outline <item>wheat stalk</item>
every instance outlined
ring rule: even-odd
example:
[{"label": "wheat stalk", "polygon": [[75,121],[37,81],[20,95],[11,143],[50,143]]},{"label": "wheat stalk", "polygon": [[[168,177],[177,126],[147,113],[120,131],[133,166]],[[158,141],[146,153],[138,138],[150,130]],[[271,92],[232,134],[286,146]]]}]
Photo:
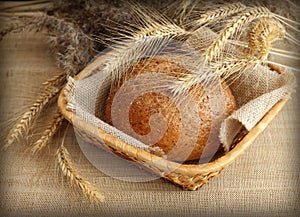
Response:
[{"label": "wheat stalk", "polygon": [[187,0],[178,0],[174,1],[169,5],[165,8],[164,13],[170,15],[168,16],[177,22],[175,23],[179,23],[179,25],[184,24],[190,15],[190,14],[196,6],[198,3],[197,1]]},{"label": "wheat stalk", "polygon": [[[184,21],[186,16],[188,15],[187,12],[188,7],[192,4],[192,0],[186,0],[182,2],[180,6],[181,11],[179,17],[179,23],[183,23]],[[191,13],[191,10],[190,11]]]},{"label": "wheat stalk", "polygon": [[0,11],[7,11],[11,12],[20,11],[40,11],[46,9],[51,9],[52,7],[53,2],[52,2],[48,0],[34,0],[36,1],[18,2],[14,2],[7,5],[4,4],[0,6]]},{"label": "wheat stalk", "polygon": [[85,196],[86,195],[89,199],[95,200],[100,202],[104,202],[104,196],[99,193],[98,189],[79,174],[77,170],[72,161],[72,159],[68,151],[64,145],[62,143],[58,149],[56,155],[57,161],[60,168],[64,176],[66,176],[68,180],[75,183],[81,190]]},{"label": "wheat stalk", "polygon": [[205,52],[204,57],[205,58],[204,62],[208,61],[210,62],[214,57],[218,56],[225,45],[228,39],[238,32],[242,27],[256,19],[261,18],[268,17],[272,17],[272,14],[267,8],[263,7],[254,7],[243,11],[234,16],[228,24],[223,28],[221,32],[216,39]]},{"label": "wheat stalk", "polygon": [[52,121],[45,131],[44,130],[43,134],[39,140],[38,140],[33,144],[32,151],[34,154],[42,150],[48,143],[53,136],[58,130],[62,123],[64,119],[64,117],[59,113],[61,112],[57,112],[54,116]]},{"label": "wheat stalk", "polygon": [[35,119],[40,113],[45,106],[49,103],[51,99],[56,96],[59,91],[59,88],[53,87],[48,87],[33,104],[28,111],[23,114],[20,119],[11,130],[9,133],[4,146],[5,149],[9,147],[11,145],[17,140],[19,140],[24,132],[28,132],[29,129]]}]

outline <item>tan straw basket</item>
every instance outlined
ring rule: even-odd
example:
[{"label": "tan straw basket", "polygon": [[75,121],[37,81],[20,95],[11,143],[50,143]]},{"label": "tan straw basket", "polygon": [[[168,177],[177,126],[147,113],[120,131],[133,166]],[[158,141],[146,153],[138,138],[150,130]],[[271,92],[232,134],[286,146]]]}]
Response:
[{"label": "tan straw basket", "polygon": [[[226,167],[244,153],[244,152],[265,129],[283,108],[286,104],[288,100],[287,97],[278,102],[260,121],[251,131],[246,134],[240,135],[240,138],[237,138],[233,148],[226,154],[215,159],[210,162],[202,164],[181,164],[168,160],[146,151],[128,144],[123,141],[84,121],[84,120],[76,116],[76,122],[80,122],[76,127],[81,136],[94,141],[97,145],[101,140],[104,147],[125,158],[136,162],[149,169],[156,174],[180,186],[186,190],[196,190],[206,183],[213,177],[217,175]],[[61,91],[58,101],[59,108],[64,117],[71,123],[74,118],[75,114],[71,111],[67,109],[67,100],[64,91]],[[97,58],[92,64],[85,68],[82,72],[77,75],[75,79],[80,79],[90,74],[98,60]]]}]

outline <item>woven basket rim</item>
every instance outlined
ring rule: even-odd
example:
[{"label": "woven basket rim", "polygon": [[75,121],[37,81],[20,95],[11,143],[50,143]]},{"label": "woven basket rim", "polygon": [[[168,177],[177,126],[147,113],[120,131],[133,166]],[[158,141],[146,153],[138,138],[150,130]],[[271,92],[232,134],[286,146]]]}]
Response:
[{"label": "woven basket rim", "polygon": [[[67,109],[67,102],[65,94],[64,87],[59,96],[58,101],[58,107],[63,116],[71,123],[74,117],[76,116],[76,121],[80,121],[83,126],[88,126],[97,132],[100,139],[104,140],[110,144],[110,146],[119,151],[135,157],[138,156],[139,160],[146,162],[151,166],[155,167],[162,171],[174,171],[177,173],[193,176],[194,175],[213,172],[220,171],[230,164],[236,159],[243,154],[246,149],[249,148],[254,141],[266,128],[282,109],[288,101],[288,96],[278,102],[273,107],[252,130],[247,133],[242,140],[238,142],[234,148],[224,155],[210,162],[202,164],[182,164],[168,160],[128,144],[96,127],[86,122],[71,111]],[[104,56],[100,56],[78,74],[75,78],[77,80],[87,76],[92,73]]]}]

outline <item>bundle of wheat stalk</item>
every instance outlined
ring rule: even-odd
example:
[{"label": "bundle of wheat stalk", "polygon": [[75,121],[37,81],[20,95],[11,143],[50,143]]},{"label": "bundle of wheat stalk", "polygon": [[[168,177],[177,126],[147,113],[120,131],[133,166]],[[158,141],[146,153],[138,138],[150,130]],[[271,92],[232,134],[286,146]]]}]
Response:
[{"label": "bundle of wheat stalk", "polygon": [[[22,116],[9,133],[6,140],[5,149],[27,137],[26,134],[47,104],[51,103],[53,98],[57,97],[64,84],[68,83],[61,93],[59,100],[60,110],[54,115],[53,120],[38,140],[32,142],[32,152],[37,153],[44,149],[49,144],[52,137],[59,129],[65,117],[74,124],[74,118],[80,114],[79,108],[74,99],[74,91],[76,80],[87,78],[101,67],[101,73],[107,73],[111,81],[111,86],[122,83],[131,70],[143,60],[145,65],[149,64],[145,58],[149,60],[158,57],[169,61],[178,62],[189,69],[189,73],[182,73],[176,80],[168,80],[157,88],[165,87],[171,92],[175,102],[184,103],[190,92],[195,95],[199,94],[194,87],[199,84],[204,85],[213,83],[220,80],[233,88],[237,80],[249,76],[254,72],[265,73],[266,86],[274,84],[279,81],[268,76],[271,71],[285,72],[284,94],[291,92],[293,82],[288,70],[300,71],[298,69],[273,60],[273,56],[282,56],[288,58],[299,58],[298,54],[287,50],[286,46],[293,45],[300,46],[297,39],[299,23],[290,18],[297,20],[299,6],[295,6],[293,2],[286,1],[286,5],[293,9],[288,10],[289,18],[284,12],[271,10],[266,0],[264,6],[257,4],[250,5],[233,2],[222,3],[216,2],[205,3],[200,1],[176,1],[172,4],[153,2],[150,6],[133,2],[109,3],[105,1],[59,1],[55,2],[37,1],[1,8],[1,16],[14,20],[11,25],[4,27],[1,31],[1,38],[10,32],[21,31],[27,28],[38,30],[44,29],[49,39],[49,45],[52,49],[56,58],[58,66],[62,68],[62,73],[50,79],[44,83],[44,91],[32,106]],[[161,156],[164,152],[157,154],[157,149],[131,144],[123,144],[125,141],[118,141],[101,131],[108,148],[132,160],[138,161],[132,155],[136,156],[136,148],[140,149],[143,157],[152,159],[158,157],[162,163],[167,165],[155,165],[141,161],[147,167],[155,171],[165,178],[188,189],[198,189],[212,177],[219,173],[221,169],[208,163],[201,167],[192,166],[199,175],[185,175],[193,172],[187,165],[179,166],[173,162],[165,162]],[[94,186],[81,176],[73,163],[68,151],[62,141],[57,150],[57,161],[63,173],[69,180],[74,182],[89,198],[103,201],[103,197]],[[239,128],[239,132],[235,133],[233,138],[221,138],[225,157],[228,151],[233,151],[231,157],[226,160],[225,167],[243,152],[233,147],[238,143],[232,141],[242,139],[236,135],[246,133]],[[251,126],[252,122],[246,125],[247,137],[252,137],[250,129],[254,128],[263,117],[268,123],[284,104],[277,104],[277,98],[268,110]],[[113,51],[99,57],[89,64],[104,47],[110,47]],[[83,137],[95,141],[98,137],[85,130],[80,131]],[[192,47],[198,56],[189,61],[191,51],[184,46]],[[26,11],[26,4],[35,5],[37,11]],[[79,117],[76,127],[91,127],[81,121]],[[246,103],[244,98],[236,100],[240,106]],[[174,41],[185,45],[172,47]],[[269,109],[273,109],[273,114],[265,116]],[[248,139],[247,144],[258,135],[253,132],[252,139]],[[173,170],[177,172],[166,173],[165,168]],[[169,49],[166,57],[162,55],[168,47]],[[221,160],[217,160],[217,164],[222,165]],[[178,168],[183,174],[179,175]],[[210,87],[214,90],[218,87]],[[125,147],[124,151],[119,147]]]}]

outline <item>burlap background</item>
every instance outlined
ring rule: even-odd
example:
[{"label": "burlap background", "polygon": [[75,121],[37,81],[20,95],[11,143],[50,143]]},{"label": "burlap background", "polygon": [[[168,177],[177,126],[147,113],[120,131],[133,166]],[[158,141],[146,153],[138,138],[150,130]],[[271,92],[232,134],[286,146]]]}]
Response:
[{"label": "burlap background", "polygon": [[[214,179],[197,191],[183,191],[179,188],[161,179],[145,183],[129,183],[114,179],[96,170],[85,158],[76,144],[73,132],[69,132],[66,144],[75,160],[83,175],[98,186],[106,197],[106,202],[98,205],[91,204],[73,187],[56,172],[54,158],[57,139],[41,154],[34,157],[19,144],[5,152],[1,152],[1,213],[6,216],[256,216],[295,216],[300,213],[299,200],[300,192],[298,188],[300,183],[299,162],[299,117],[299,93],[295,93],[293,98],[275,120],[246,153]],[[1,51],[0,65],[1,69],[1,123],[5,122],[6,126],[10,126],[15,116],[32,103],[34,99],[39,93],[39,85],[49,77],[58,72],[47,46],[42,36],[24,32],[20,34],[11,34],[0,43]],[[43,114],[44,117],[34,131],[38,130],[47,123],[48,114]],[[6,128],[1,127],[1,134],[5,134]],[[35,131],[31,136],[35,136]]]}]

